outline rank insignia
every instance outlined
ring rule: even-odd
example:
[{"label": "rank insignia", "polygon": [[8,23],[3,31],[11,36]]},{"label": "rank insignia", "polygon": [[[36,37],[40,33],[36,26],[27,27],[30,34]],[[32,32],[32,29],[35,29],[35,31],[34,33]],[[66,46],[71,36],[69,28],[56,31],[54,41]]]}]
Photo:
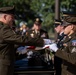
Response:
[{"label": "rank insignia", "polygon": [[76,48],[74,47],[71,52],[72,53],[76,52]]},{"label": "rank insignia", "polygon": [[30,34],[32,38],[34,38],[34,34],[32,34],[34,33]]},{"label": "rank insignia", "polygon": [[39,21],[39,18],[36,18],[36,21]]},{"label": "rank insignia", "polygon": [[36,32],[34,31],[33,29],[32,33]]}]

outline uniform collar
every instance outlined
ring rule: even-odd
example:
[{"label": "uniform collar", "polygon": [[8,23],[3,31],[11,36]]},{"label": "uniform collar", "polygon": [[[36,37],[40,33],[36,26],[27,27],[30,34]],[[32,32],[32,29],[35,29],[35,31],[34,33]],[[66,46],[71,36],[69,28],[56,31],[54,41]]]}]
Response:
[{"label": "uniform collar", "polygon": [[0,25],[2,26],[11,27],[9,25],[5,24],[4,23],[0,21]]},{"label": "uniform collar", "polygon": [[70,36],[66,36],[64,42],[65,44],[67,42],[76,36],[76,33],[71,34]]},{"label": "uniform collar", "polygon": [[61,35],[65,32],[63,30],[62,33],[61,31],[59,35]]},{"label": "uniform collar", "polygon": [[0,25],[4,25],[3,24],[0,20]]},{"label": "uniform collar", "polygon": [[76,36],[76,35],[75,31],[74,33],[67,37],[72,38],[75,36]]}]

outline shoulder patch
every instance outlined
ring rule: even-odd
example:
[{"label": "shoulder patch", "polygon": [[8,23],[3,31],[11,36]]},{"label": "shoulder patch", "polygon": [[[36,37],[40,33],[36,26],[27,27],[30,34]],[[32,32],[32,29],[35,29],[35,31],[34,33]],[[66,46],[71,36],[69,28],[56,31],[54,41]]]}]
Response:
[{"label": "shoulder patch", "polygon": [[76,46],[76,40],[72,40],[71,42],[73,46]]}]

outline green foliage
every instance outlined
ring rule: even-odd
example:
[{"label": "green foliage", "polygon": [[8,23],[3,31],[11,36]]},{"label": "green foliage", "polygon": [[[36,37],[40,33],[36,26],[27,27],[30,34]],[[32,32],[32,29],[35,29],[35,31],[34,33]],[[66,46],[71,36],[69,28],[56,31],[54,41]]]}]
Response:
[{"label": "green foliage", "polygon": [[42,25],[48,28],[51,26],[49,25],[53,25],[53,20],[54,16],[53,12],[54,12],[52,9],[53,5],[54,7],[55,1],[53,0],[47,0],[49,1],[45,0],[32,0],[31,5],[30,3],[31,9],[37,13],[36,18],[38,14],[42,19],[43,21]]},{"label": "green foliage", "polygon": [[69,11],[73,11],[76,12],[75,8],[76,10],[76,0],[62,0],[61,2],[61,6],[62,8],[66,8],[68,12]]},{"label": "green foliage", "polygon": [[[0,0],[0,7],[5,6],[10,6],[14,5],[16,9],[16,18],[17,20],[21,19],[19,20],[24,20],[28,22],[29,25],[33,24],[33,19],[34,21],[35,17],[41,17],[41,18],[43,21],[42,26],[44,26],[48,29],[53,28],[55,13],[55,1],[57,0]],[[69,10],[74,11],[76,12],[75,8],[76,10],[76,0],[59,0],[61,1],[60,5],[61,3],[60,7],[62,10],[65,9],[69,11]]]}]

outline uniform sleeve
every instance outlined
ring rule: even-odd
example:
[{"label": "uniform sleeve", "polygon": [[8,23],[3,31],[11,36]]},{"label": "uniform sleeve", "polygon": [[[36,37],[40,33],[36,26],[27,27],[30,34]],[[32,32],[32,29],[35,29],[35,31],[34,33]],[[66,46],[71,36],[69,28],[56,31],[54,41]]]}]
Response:
[{"label": "uniform sleeve", "polygon": [[56,57],[57,56],[63,59],[63,60],[67,60],[66,61],[75,65],[76,65],[76,52],[72,53],[68,53],[64,51],[60,50],[59,49],[56,53]]},{"label": "uniform sleeve", "polygon": [[46,34],[46,38],[49,38],[49,36],[47,32]]},{"label": "uniform sleeve", "polygon": [[13,44],[23,45],[27,45],[32,46],[30,45],[39,46],[43,46],[44,42],[42,38],[28,38],[26,35],[23,37],[14,33],[14,31],[8,27],[4,27],[2,31],[2,34],[3,42]]}]

